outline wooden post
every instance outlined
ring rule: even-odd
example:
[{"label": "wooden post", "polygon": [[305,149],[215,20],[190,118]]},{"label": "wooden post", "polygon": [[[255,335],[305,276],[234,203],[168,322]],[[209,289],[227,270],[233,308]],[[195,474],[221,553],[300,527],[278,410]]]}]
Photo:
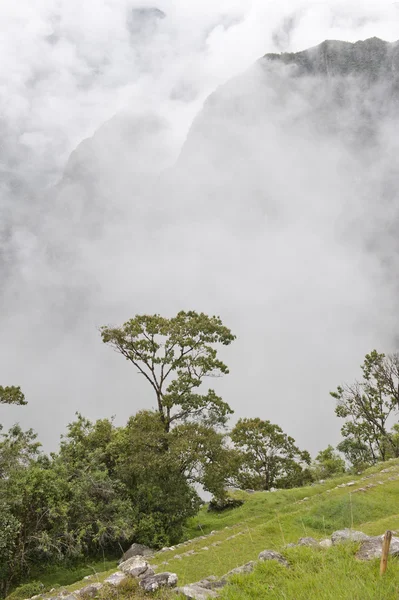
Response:
[{"label": "wooden post", "polygon": [[380,575],[382,575],[386,572],[387,566],[388,557],[392,535],[392,531],[388,530],[389,531],[386,531],[383,539],[382,548],[382,553],[380,567]]}]

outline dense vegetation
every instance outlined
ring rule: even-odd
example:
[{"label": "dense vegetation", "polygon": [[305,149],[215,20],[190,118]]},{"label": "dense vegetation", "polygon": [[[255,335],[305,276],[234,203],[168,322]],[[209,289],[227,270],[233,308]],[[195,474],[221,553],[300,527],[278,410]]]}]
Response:
[{"label": "dense vegetation", "polygon": [[[337,400],[336,415],[345,420],[342,428],[343,440],[336,451],[331,445],[321,451],[313,462],[308,452],[297,447],[295,440],[277,425],[258,418],[240,419],[230,432],[226,421],[233,410],[212,389],[202,390],[205,378],[228,374],[228,367],[218,358],[217,345],[229,346],[235,337],[219,318],[193,312],[181,312],[171,319],[155,316],[137,316],[118,328],[101,328],[102,339],[132,363],[153,389],[157,411],[143,410],[132,416],[124,426],[116,427],[110,418],[91,422],[79,414],[69,426],[57,452],[45,455],[34,431],[23,431],[17,424],[0,436],[0,592],[4,597],[15,585],[46,568],[58,565],[75,566],[83,560],[118,556],[133,540],[156,548],[177,543],[184,537],[187,524],[198,512],[201,503],[197,485],[214,495],[219,507],[228,506],[227,490],[229,486],[259,490],[297,487],[344,473],[348,469],[358,470],[399,455],[399,432],[391,420],[399,402],[399,358],[373,352],[367,355],[362,368],[363,380],[354,384],[341,386],[331,395]],[[24,397],[19,387],[0,387],[0,404],[25,404]]]}]

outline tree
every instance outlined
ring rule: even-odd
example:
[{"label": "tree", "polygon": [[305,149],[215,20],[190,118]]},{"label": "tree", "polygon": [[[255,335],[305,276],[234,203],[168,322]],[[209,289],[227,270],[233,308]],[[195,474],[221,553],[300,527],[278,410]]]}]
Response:
[{"label": "tree", "polygon": [[126,427],[119,429],[111,450],[116,462],[115,475],[126,486],[134,512],[134,541],[146,544],[152,547],[160,547],[177,543],[181,538],[183,526],[187,519],[197,513],[200,505],[200,499],[194,488],[189,483],[182,460],[182,455],[171,438],[172,433],[166,432],[159,413],[151,411],[142,411],[129,419]]},{"label": "tree", "polygon": [[302,470],[304,465],[310,464],[310,454],[306,451],[301,451],[295,444],[295,440],[283,432],[279,426],[268,421],[264,421],[258,418],[240,419],[230,434],[235,445],[241,452],[242,459],[240,471],[237,479],[240,486],[244,488],[248,488],[268,490],[277,485],[281,487],[294,487],[298,479],[298,472]]},{"label": "tree", "polygon": [[21,388],[16,386],[10,386],[6,387],[0,386],[0,404],[7,404],[26,405],[25,397],[21,390]]},{"label": "tree", "polygon": [[210,425],[199,423],[184,423],[175,427],[170,433],[170,449],[176,455],[181,471],[191,485],[200,484],[206,492],[210,492],[214,498],[221,500],[226,496],[226,486],[233,482],[239,467],[239,452],[228,445],[227,436]]},{"label": "tree", "polygon": [[322,450],[318,453],[312,466],[312,470],[316,479],[318,480],[325,479],[341,474],[345,472],[345,461],[334,449],[330,444],[326,449]]},{"label": "tree", "polygon": [[349,459],[359,461],[360,455],[371,463],[385,460],[392,454],[398,456],[397,448],[393,441],[392,434],[389,430],[389,423],[392,416],[399,407],[399,354],[385,355],[374,350],[366,355],[362,367],[363,379],[352,384],[346,384],[338,387],[336,392],[330,392],[331,396],[337,400],[335,412],[338,417],[345,419],[341,432],[347,443],[339,446]]},{"label": "tree", "polygon": [[221,376],[229,372],[228,368],[217,356],[216,344],[228,345],[236,338],[229,329],[223,325],[219,317],[210,317],[202,313],[180,311],[174,318],[167,319],[158,315],[138,315],[120,327],[101,327],[102,340],[132,363],[151,385],[155,393],[158,411],[165,430],[168,432],[173,424],[190,420],[199,420],[214,424],[224,424],[228,414],[232,413],[231,408],[211,389],[201,394],[199,390],[204,378]]}]

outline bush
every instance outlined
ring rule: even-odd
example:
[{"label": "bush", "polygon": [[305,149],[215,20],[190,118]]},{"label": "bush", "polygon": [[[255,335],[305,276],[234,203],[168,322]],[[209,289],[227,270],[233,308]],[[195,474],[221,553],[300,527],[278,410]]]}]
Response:
[{"label": "bush", "polygon": [[23,584],[19,586],[8,596],[7,595],[7,600],[24,600],[31,597],[45,592],[46,591],[45,587],[43,583],[39,581],[34,581],[29,583]]},{"label": "bush", "polygon": [[209,503],[208,512],[221,512],[225,510],[239,507],[243,505],[244,501],[240,499],[234,498],[225,498],[217,499],[213,498]]}]

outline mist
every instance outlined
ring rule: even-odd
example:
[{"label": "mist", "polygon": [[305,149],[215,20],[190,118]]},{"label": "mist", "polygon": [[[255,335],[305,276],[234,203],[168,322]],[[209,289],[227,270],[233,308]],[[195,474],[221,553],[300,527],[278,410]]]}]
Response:
[{"label": "mist", "polygon": [[[36,3],[4,1],[0,9],[2,32],[0,48],[7,61],[0,75],[2,193],[0,207],[0,268],[2,275],[0,334],[1,385],[22,385],[29,406],[2,408],[1,422],[7,427],[17,420],[26,428],[34,427],[47,450],[52,450],[77,410],[91,419],[114,416],[119,424],[139,409],[154,406],[151,391],[129,364],[101,343],[98,327],[104,324],[119,324],[138,313],[159,313],[169,317],[182,309],[218,314],[238,337],[222,354],[232,373],[216,383],[218,390],[235,411],[234,418],[256,416],[276,422],[312,453],[338,441],[340,427],[329,392],[342,382],[357,377],[364,354],[375,347],[382,352],[397,349],[398,248],[393,224],[397,218],[394,199],[394,159],[397,154],[397,116],[389,111],[377,123],[374,144],[360,145],[358,104],[362,102],[355,84],[346,91],[354,100],[339,113],[346,135],[337,136],[334,123],[314,108],[328,106],[324,88],[310,79],[292,80],[290,69],[265,69],[259,59],[267,52],[294,52],[314,46],[326,39],[353,41],[376,36],[388,41],[396,41],[399,10],[393,3],[323,3],[203,2],[129,2],[122,0],[82,3],[44,0]],[[386,90],[378,84],[368,105],[370,113],[377,116]]]}]

